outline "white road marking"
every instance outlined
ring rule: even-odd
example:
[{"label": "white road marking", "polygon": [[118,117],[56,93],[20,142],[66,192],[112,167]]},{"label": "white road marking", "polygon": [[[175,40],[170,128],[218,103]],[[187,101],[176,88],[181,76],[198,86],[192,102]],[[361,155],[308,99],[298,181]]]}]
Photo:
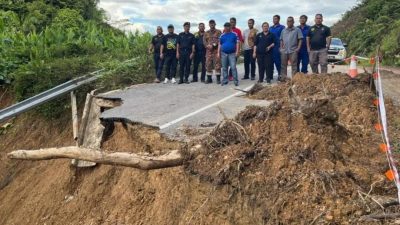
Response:
[{"label": "white road marking", "polygon": [[[193,116],[210,108],[217,105],[222,103],[230,99],[243,93],[242,91],[239,91],[235,93],[220,100],[197,110],[186,115],[178,118],[172,121],[160,126],[160,130],[162,130],[171,126],[181,121]],[[251,89],[254,85],[253,83],[251,86],[245,88],[244,91],[247,91]]]}]

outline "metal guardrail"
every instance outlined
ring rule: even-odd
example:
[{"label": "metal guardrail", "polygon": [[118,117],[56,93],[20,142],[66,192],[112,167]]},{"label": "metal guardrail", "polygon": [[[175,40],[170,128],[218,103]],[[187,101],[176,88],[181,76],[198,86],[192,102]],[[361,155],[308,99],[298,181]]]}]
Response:
[{"label": "metal guardrail", "polygon": [[7,108],[0,110],[0,122],[4,121],[20,114],[60,96],[68,93],[78,88],[83,85],[91,82],[97,79],[100,73],[106,69],[101,69],[84,76],[76,78],[39,94],[15,104]]},{"label": "metal guardrail", "polygon": [[[66,94],[76,89],[85,84],[92,82],[97,79],[101,76],[101,72],[105,70],[104,68],[99,70],[92,72],[84,76],[79,77],[59,85],[53,88],[43,92],[37,95],[22,101],[11,106],[7,108],[0,110],[0,123],[6,120],[16,116],[31,109],[35,107],[43,104],[62,95]],[[133,61],[139,58],[138,57],[130,59],[121,62],[126,63]]]}]

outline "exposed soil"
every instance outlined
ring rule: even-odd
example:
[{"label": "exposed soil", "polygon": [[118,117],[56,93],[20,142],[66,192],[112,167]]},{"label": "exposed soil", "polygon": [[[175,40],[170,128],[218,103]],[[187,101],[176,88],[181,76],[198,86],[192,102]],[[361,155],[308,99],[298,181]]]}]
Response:
[{"label": "exposed soil", "polygon": [[2,109],[11,105],[12,104],[14,99],[13,99],[10,88],[8,87],[6,87],[0,86],[0,109]]},{"label": "exposed soil", "polygon": [[[206,149],[202,154],[186,162],[184,167],[173,168],[153,171],[140,171],[136,169],[101,165],[88,169],[76,169],[70,166],[70,160],[56,160],[35,162],[21,161],[12,161],[6,158],[6,153],[16,149],[30,149],[74,145],[68,116],[62,121],[30,120],[28,116],[18,117],[10,131],[0,137],[0,224],[214,224],[392,224],[396,221],[370,222],[361,221],[360,217],[373,213],[383,213],[378,205],[362,193],[368,193],[372,196],[385,196],[396,197],[395,185],[383,176],[388,167],[385,154],[380,152],[378,146],[381,142],[381,136],[373,128],[377,120],[376,108],[371,104],[374,96],[370,88],[368,75],[361,75],[359,80],[351,80],[343,74],[324,76],[306,76],[298,74],[291,83],[259,89],[251,93],[249,98],[275,100],[271,107],[266,108],[250,106],[233,120],[224,121],[202,141]],[[151,128],[118,122],[106,128],[106,138],[101,148],[107,151],[145,152],[156,155],[168,150],[182,148],[181,143],[169,141]],[[395,106],[387,101],[390,124],[390,134],[393,140],[400,140],[400,114]],[[398,212],[397,206],[387,207],[386,212]],[[394,150],[398,159],[398,142],[393,141]]]},{"label": "exposed soil", "polygon": [[[250,107],[238,115],[232,123],[239,124],[245,132],[238,132],[234,125],[227,131],[226,126],[218,128],[211,133],[211,140],[224,140],[217,145],[207,141],[209,151],[192,162],[187,167],[189,171],[216,185],[228,185],[233,189],[232,196],[233,201],[239,196],[247,196],[254,207],[257,224],[308,224],[314,223],[331,224],[366,224],[358,220],[361,216],[382,211],[377,204],[366,203],[359,195],[370,191],[370,195],[396,196],[396,188],[383,175],[388,168],[385,155],[379,151],[377,146],[381,142],[380,135],[373,128],[377,120],[376,108],[372,105],[374,95],[370,88],[368,74],[362,74],[358,80],[352,80],[342,73],[328,76],[306,76],[298,73],[290,83],[265,88],[250,96],[251,98],[273,100],[277,101],[270,108]],[[398,121],[393,121],[392,132],[398,134]],[[399,115],[389,102],[389,115]],[[387,210],[399,211],[396,206]],[[227,136],[229,140],[218,138]],[[237,141],[241,138],[246,141]]]}]

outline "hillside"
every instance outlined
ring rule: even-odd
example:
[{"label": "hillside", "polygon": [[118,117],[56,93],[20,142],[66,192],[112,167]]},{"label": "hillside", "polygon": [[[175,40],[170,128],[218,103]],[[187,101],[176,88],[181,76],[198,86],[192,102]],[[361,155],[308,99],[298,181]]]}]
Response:
[{"label": "hillside", "polygon": [[348,43],[350,54],[355,54],[365,56],[369,56],[375,54],[377,47],[380,46],[384,56],[384,63],[391,65],[395,65],[400,66],[400,1],[396,0],[362,0],[357,6],[343,15],[343,18],[332,27],[333,36],[338,36]]}]

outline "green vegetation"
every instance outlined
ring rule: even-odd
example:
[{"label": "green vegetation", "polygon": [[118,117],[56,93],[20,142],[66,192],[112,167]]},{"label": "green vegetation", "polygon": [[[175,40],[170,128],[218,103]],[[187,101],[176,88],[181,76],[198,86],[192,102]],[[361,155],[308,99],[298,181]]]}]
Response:
[{"label": "green vegetation", "polygon": [[400,0],[362,0],[359,5],[344,14],[343,19],[333,26],[333,33],[343,39],[349,46],[350,54],[356,54],[368,56],[374,55],[378,46],[380,46],[383,54],[384,54],[384,63],[388,65],[395,65],[400,66]]},{"label": "green vegetation", "polygon": [[[97,83],[97,88],[111,89],[148,81],[150,72],[149,59],[144,53],[151,38],[150,34],[126,34],[108,25],[104,19],[104,12],[96,7],[98,0],[0,0],[0,85],[10,85],[17,100],[25,99],[76,77],[84,75],[92,71],[102,68],[108,69],[104,78]],[[42,107],[39,111],[50,117],[57,117],[69,103],[64,98]],[[136,60],[122,62],[132,58]]]}]

